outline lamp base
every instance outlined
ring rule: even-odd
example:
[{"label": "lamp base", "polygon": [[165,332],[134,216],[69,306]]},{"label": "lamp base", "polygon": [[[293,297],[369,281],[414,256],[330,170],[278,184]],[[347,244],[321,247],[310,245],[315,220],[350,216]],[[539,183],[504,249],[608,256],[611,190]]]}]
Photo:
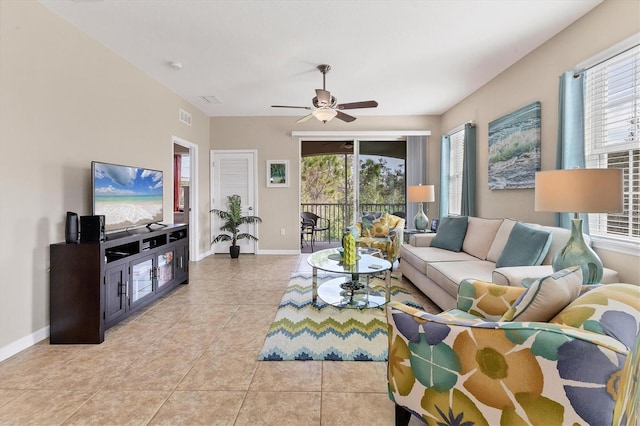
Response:
[{"label": "lamp base", "polygon": [[419,230],[420,231],[425,231],[427,228],[429,224],[429,220],[423,210],[423,203],[419,203],[419,210],[414,219],[414,223],[415,229]]},{"label": "lamp base", "polygon": [[552,264],[554,272],[573,266],[580,266],[583,274],[583,284],[596,284],[601,281],[603,274],[603,266],[601,261],[595,252],[585,243],[582,232],[582,219],[578,218],[572,219],[571,234],[566,246],[561,249],[554,257]]}]

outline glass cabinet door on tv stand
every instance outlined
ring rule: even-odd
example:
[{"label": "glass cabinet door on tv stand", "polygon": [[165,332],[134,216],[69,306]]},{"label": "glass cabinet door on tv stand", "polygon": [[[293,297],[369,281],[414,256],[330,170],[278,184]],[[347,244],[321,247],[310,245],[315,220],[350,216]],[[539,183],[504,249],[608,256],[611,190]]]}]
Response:
[{"label": "glass cabinet door on tv stand", "polygon": [[159,290],[163,286],[171,282],[174,278],[174,249],[167,249],[169,250],[164,250],[156,256],[157,285]]},{"label": "glass cabinet door on tv stand", "polygon": [[155,269],[154,266],[154,260],[153,256],[149,256],[131,265],[131,282],[130,301],[131,307],[153,293],[153,282]]}]

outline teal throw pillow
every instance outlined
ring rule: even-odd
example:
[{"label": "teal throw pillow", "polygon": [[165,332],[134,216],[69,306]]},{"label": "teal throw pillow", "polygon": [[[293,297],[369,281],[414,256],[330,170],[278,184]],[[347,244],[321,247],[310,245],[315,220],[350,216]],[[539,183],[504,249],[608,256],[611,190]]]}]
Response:
[{"label": "teal throw pillow", "polygon": [[456,252],[460,252],[461,250],[466,233],[468,224],[468,216],[448,216],[441,220],[437,233],[431,242],[431,246]]},{"label": "teal throw pillow", "polygon": [[527,266],[540,265],[544,259],[549,249],[553,235],[548,231],[534,228],[518,222],[514,226],[510,234],[506,244],[501,254],[496,263],[496,267],[523,266]]}]

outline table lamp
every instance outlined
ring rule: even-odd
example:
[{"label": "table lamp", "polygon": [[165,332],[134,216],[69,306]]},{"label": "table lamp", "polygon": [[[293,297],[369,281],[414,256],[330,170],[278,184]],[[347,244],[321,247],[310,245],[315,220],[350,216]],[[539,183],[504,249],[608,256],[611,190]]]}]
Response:
[{"label": "table lamp", "polygon": [[408,194],[408,202],[419,202],[419,210],[414,219],[414,224],[416,230],[425,231],[429,225],[429,220],[423,209],[423,202],[431,202],[435,201],[434,192],[434,185],[419,185],[415,186],[408,186],[407,190]]},{"label": "table lamp", "polygon": [[585,243],[582,230],[582,221],[578,213],[595,213],[618,212],[623,210],[623,178],[621,169],[568,169],[536,172],[535,179],[535,210],[574,213],[571,226],[571,235],[566,245],[554,256],[552,265],[554,272],[572,266],[581,266],[584,284],[595,284],[601,281],[603,273],[603,265],[596,253]]}]

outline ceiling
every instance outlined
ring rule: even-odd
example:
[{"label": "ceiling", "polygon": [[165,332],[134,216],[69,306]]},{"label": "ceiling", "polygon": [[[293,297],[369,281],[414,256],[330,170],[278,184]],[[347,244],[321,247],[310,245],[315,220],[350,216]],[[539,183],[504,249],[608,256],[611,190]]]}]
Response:
[{"label": "ceiling", "polygon": [[[322,0],[144,0],[40,0],[42,4],[210,116],[233,116],[306,115],[305,110],[270,108],[272,104],[310,106],[315,88],[322,88],[322,74],[315,68],[320,64],[330,64],[332,69],[326,76],[326,87],[339,103],[377,99],[379,108],[351,110],[354,115],[440,115],[599,4],[603,0],[424,0],[420,1]],[[215,96],[213,104],[202,100],[202,96]],[[171,61],[182,63],[181,70],[170,66]]]}]

